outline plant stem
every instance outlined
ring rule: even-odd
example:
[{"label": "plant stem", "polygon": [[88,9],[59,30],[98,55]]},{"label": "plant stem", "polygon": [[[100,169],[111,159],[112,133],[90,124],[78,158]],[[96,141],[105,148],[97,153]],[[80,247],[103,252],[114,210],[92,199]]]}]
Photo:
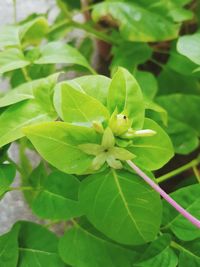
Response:
[{"label": "plant stem", "polygon": [[150,61],[157,65],[162,69],[166,69],[166,66],[163,64],[159,62],[155,59],[151,58]]},{"label": "plant stem", "polygon": [[130,160],[127,161],[127,162],[130,167],[147,183],[156,191],[172,206],[181,214],[194,225],[198,228],[200,228],[200,220],[199,220],[192,215],[186,210],[181,206],[173,199],[162,189],[149,177],[139,168]]},{"label": "plant stem", "polygon": [[23,74],[26,81],[28,82],[32,80],[29,75],[27,70],[25,66],[24,68],[21,68]]},{"label": "plant stem", "polygon": [[46,228],[49,228],[53,226],[62,222],[63,221],[55,220],[57,221],[52,221],[44,225]]},{"label": "plant stem", "polygon": [[20,187],[11,187],[7,190],[10,191],[14,191],[18,190],[20,191],[24,191],[35,190],[31,187],[26,186],[28,187],[23,186],[25,187],[22,186]]},{"label": "plant stem", "polygon": [[95,28],[87,24],[84,24],[73,21],[71,21],[71,25],[75,27],[83,30],[92,34],[96,37],[99,38],[99,39],[111,44],[115,44],[117,43],[116,40],[101,31],[96,30]]},{"label": "plant stem", "polygon": [[51,29],[49,33],[53,32],[53,31],[58,29],[64,26],[71,26],[75,28],[81,29],[95,36],[96,38],[111,44],[115,44],[116,42],[116,40],[112,38],[108,35],[101,31],[96,30],[94,27],[90,26],[87,24],[79,23],[69,19],[67,19],[62,22],[58,24],[54,27]]},{"label": "plant stem", "polygon": [[20,166],[18,166],[16,162],[11,159],[11,158],[7,156],[6,159],[7,161],[13,165],[14,165],[14,166],[19,173],[21,174],[22,172],[22,168],[21,170]]},{"label": "plant stem", "polygon": [[166,174],[161,176],[158,179],[157,177],[157,182],[160,183],[165,181],[183,172],[184,172],[184,171],[196,166],[200,163],[200,157],[197,157],[197,158],[186,164]]},{"label": "plant stem", "polygon": [[179,244],[174,241],[171,241],[170,245],[173,249],[174,248],[179,251],[184,251],[188,253],[188,251],[183,247]]},{"label": "plant stem", "polygon": [[198,169],[197,166],[193,166],[193,171],[198,182],[199,184],[200,182],[200,174]]}]

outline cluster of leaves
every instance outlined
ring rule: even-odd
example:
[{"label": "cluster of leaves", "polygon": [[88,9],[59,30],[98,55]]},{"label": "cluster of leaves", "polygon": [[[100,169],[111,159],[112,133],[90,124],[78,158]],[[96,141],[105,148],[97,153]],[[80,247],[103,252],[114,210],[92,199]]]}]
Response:
[{"label": "cluster of leaves", "polygon": [[[52,224],[66,222],[66,232],[59,238],[45,227],[31,222],[17,222],[9,232],[0,237],[0,265],[8,267],[45,266],[60,267],[64,266],[83,267],[103,266],[108,267],[152,267],[200,266],[200,231],[169,205],[135,173],[131,170],[126,161],[130,159],[156,182],[153,171],[161,169],[175,154],[187,155],[198,148],[200,132],[199,120],[200,100],[199,92],[200,58],[198,23],[198,7],[195,1],[191,5],[189,0],[169,1],[152,1],[108,0],[82,8],[79,1],[57,0],[60,12],[52,25],[48,25],[46,16],[35,14],[15,25],[8,25],[0,30],[0,74],[9,80],[11,89],[0,98],[0,199],[9,191],[17,189],[11,186],[17,170],[21,175],[25,198],[34,214]],[[171,194],[174,199],[200,220],[200,184],[191,179],[189,185],[178,189]],[[92,66],[92,52],[95,46],[94,37],[109,45],[112,58],[109,66],[111,78],[96,73]],[[73,27],[85,31],[84,40],[78,44],[74,39],[69,45],[65,37]],[[15,165],[9,157],[9,150],[11,142],[15,142],[19,145],[20,163]],[[41,157],[41,163],[34,169],[26,155],[26,149],[36,151]],[[70,79],[62,78],[61,72],[72,71],[81,77]],[[87,20],[84,24],[74,20],[74,14],[83,12]],[[195,33],[187,35],[187,28],[190,34],[190,28],[195,27]],[[179,37],[180,29],[185,33]]]}]

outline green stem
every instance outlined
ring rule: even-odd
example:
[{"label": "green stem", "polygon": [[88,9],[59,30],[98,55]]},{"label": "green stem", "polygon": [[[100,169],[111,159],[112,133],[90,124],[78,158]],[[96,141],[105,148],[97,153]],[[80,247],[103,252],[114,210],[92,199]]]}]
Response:
[{"label": "green stem", "polygon": [[160,67],[160,68],[165,69],[166,69],[166,66],[163,64],[152,58],[149,60]]},{"label": "green stem", "polygon": [[157,49],[152,50],[157,53],[159,53],[169,55],[169,51],[167,51]]},{"label": "green stem", "polygon": [[76,22],[72,20],[67,19],[62,22],[58,24],[54,27],[51,29],[49,33],[50,33],[56,30],[65,26],[72,26],[72,27],[80,29],[85,31],[86,32],[91,34],[96,37],[96,38],[111,44],[115,44],[118,42],[115,39],[109,36],[103,32],[101,31],[96,30],[93,26],[89,26],[88,24],[84,24]]},{"label": "green stem", "polygon": [[175,249],[179,251],[180,252],[187,252],[185,253],[190,254],[194,256],[195,256],[195,255],[183,247],[179,244],[174,241],[171,241],[170,246]]},{"label": "green stem", "polygon": [[32,80],[28,73],[27,69],[25,68],[27,67],[25,67],[21,69],[23,74],[26,81],[28,82]]},{"label": "green stem", "polygon": [[55,225],[60,223],[63,221],[55,220],[57,221],[52,221],[44,225],[46,228],[50,228]]},{"label": "green stem", "polygon": [[28,187],[22,186],[19,187],[11,187],[7,190],[10,191],[30,191],[31,189],[31,191],[35,189],[31,187],[26,186]]},{"label": "green stem", "polygon": [[83,30],[90,33],[99,39],[111,44],[116,44],[117,42],[116,40],[106,34],[101,31],[96,30],[94,27],[94,25],[91,26],[87,24],[84,24],[73,21],[71,21],[71,25],[75,27]]},{"label": "green stem", "polygon": [[6,160],[13,165],[20,174],[23,172],[21,168],[20,169],[20,165],[19,167],[18,164],[9,157],[7,155]]},{"label": "green stem", "polygon": [[28,141],[25,137],[21,139],[20,138],[19,149],[19,153],[20,163],[22,171],[21,174],[23,181],[25,181],[27,177],[28,177],[32,170],[32,166],[26,154],[27,145],[27,141]]},{"label": "green stem", "polygon": [[198,182],[199,184],[200,182],[200,174],[198,169],[197,166],[194,166],[193,169],[193,171]]},{"label": "green stem", "polygon": [[186,164],[166,174],[161,176],[158,179],[157,177],[157,182],[160,183],[165,181],[187,170],[196,166],[200,163],[200,157],[197,157],[197,158]]}]

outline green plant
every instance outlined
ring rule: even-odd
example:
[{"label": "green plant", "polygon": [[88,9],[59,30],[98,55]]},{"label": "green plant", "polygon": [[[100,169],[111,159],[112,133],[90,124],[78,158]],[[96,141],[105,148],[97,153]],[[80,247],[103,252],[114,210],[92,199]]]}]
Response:
[{"label": "green plant", "polygon": [[[200,108],[199,83],[200,57],[198,24],[199,6],[196,1],[154,1],[106,0],[96,4],[91,1],[82,5],[79,1],[56,0],[60,11],[52,25],[48,25],[46,16],[34,14],[22,22],[6,26],[0,32],[0,72],[4,78],[9,79],[11,89],[0,98],[0,197],[13,190],[21,190],[33,213],[46,222],[42,225],[24,221],[16,223],[9,232],[0,237],[0,265],[8,267],[46,266],[101,267],[146,267],[150,266],[175,267],[200,266],[200,177],[198,167],[200,160],[197,149],[199,145],[200,125],[199,112]],[[82,29],[85,33],[83,40],[77,44],[77,37],[66,44],[66,34],[73,28]],[[193,168],[194,176],[187,172],[188,177],[175,186],[171,187],[171,178]],[[19,162],[17,163],[8,156],[11,142],[17,142],[19,150]],[[27,150],[32,150],[42,157],[40,163],[35,169],[26,154]],[[64,222],[65,234],[58,237],[47,228]],[[91,67],[93,49],[104,62],[102,69]],[[21,175],[21,187],[12,186],[16,171]],[[76,13],[82,13],[86,20],[83,24],[73,18]],[[174,190],[169,196],[158,184],[167,181],[167,191]],[[182,167],[177,166],[177,155],[181,155],[186,163]],[[72,70],[78,77],[67,79],[63,74]],[[192,150],[198,156],[188,163]],[[167,164],[169,161],[176,167],[172,172]],[[108,66],[111,73],[111,78],[101,74],[108,73]],[[179,36],[181,29],[184,34]],[[94,40],[98,40],[95,47]]]}]

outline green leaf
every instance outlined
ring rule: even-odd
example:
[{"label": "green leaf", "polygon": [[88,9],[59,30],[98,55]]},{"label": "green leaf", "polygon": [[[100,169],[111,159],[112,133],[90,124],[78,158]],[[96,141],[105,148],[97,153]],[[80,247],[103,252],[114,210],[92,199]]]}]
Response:
[{"label": "green leaf", "polygon": [[[168,114],[166,110],[162,107],[156,103],[150,100],[146,99],[145,100],[145,108],[146,110],[150,110],[155,112],[159,114],[162,121],[165,126],[168,125]],[[151,116],[150,117],[151,119]]]},{"label": "green leaf", "polygon": [[19,46],[20,44],[20,40],[17,28],[17,26],[5,25],[0,30],[0,49],[5,48],[3,47],[14,46]]},{"label": "green leaf", "polygon": [[[22,129],[23,127],[37,123],[42,122],[55,120],[58,117],[53,106],[53,100],[52,102],[53,94],[53,89],[57,80],[59,74],[55,74],[50,76],[45,79],[33,82],[29,84],[32,88],[33,95],[35,99],[24,100],[24,101],[15,104],[7,108],[0,116],[0,126],[1,124],[0,133],[0,146],[2,146],[20,138],[24,136]],[[12,103],[12,99],[10,98],[10,99]]]},{"label": "green leaf", "polygon": [[58,238],[53,233],[49,231],[45,228],[37,224],[29,222],[19,222],[18,224],[21,226],[19,234],[19,250],[20,252],[18,264],[19,267],[28,267],[26,266],[34,267],[38,266],[44,267],[42,266],[57,267],[64,267],[65,265],[61,260],[58,254]]},{"label": "green leaf", "polygon": [[[177,93],[186,94],[200,94],[200,84],[198,78],[178,73],[179,72],[174,71],[169,68],[165,68],[160,74],[158,78],[159,90],[159,95],[173,94]],[[185,67],[184,63],[182,63],[182,67],[184,65]]]},{"label": "green leaf", "polygon": [[[189,20],[193,18],[193,14],[191,10],[186,9],[185,5],[191,2],[190,0],[168,0],[167,2],[164,0],[152,0],[150,1],[142,0],[137,1],[144,6],[144,7],[149,9],[151,11],[156,12],[163,16],[173,20],[175,22],[181,22],[185,20]],[[130,1],[132,0],[127,0]]]},{"label": "green leaf", "polygon": [[18,256],[18,240],[17,240],[19,228],[15,226],[7,233],[1,236],[0,237],[0,266],[3,267],[15,267],[17,266]]},{"label": "green leaf", "polygon": [[12,46],[20,47],[21,43],[25,44],[29,44],[35,45],[39,44],[42,38],[44,37],[48,30],[48,24],[47,20],[43,17],[37,17],[30,21],[24,23],[20,25],[7,25],[1,28],[0,33],[0,49],[7,47]]},{"label": "green leaf", "polygon": [[81,5],[79,0],[76,1],[72,0],[56,0],[58,5],[64,13],[65,8],[68,12],[68,9],[73,9],[71,10],[76,9],[80,9],[81,7]]},{"label": "green leaf", "polygon": [[[179,26],[168,19],[164,16],[159,14],[159,12],[150,10],[137,3],[120,1],[114,0],[116,1],[108,1],[95,5],[93,9],[92,16],[95,22],[102,20],[106,21],[111,22],[111,25],[117,26],[123,38],[130,41],[149,42],[161,41],[168,40],[176,38],[178,34]],[[151,23],[148,22],[151,21]]]},{"label": "green leaf", "polygon": [[34,124],[41,122],[50,121],[56,119],[56,114],[51,109],[49,113],[39,104],[38,104],[36,100],[27,100],[13,105],[4,111],[0,116],[0,126],[1,124],[0,133],[0,147],[3,146],[24,136],[24,133],[22,132],[22,128],[29,125]]},{"label": "green leaf", "polygon": [[94,42],[92,38],[90,37],[85,37],[81,42],[81,44],[79,46],[79,52],[89,61],[87,62],[91,62],[93,54],[94,54]]},{"label": "green leaf", "polygon": [[17,69],[19,69],[28,66],[30,63],[24,56],[22,52],[16,48],[11,48],[4,51],[0,52],[0,74]]},{"label": "green leaf", "polygon": [[70,85],[66,83],[61,83],[55,88],[54,101],[54,105],[58,114],[64,121],[72,123],[78,125],[82,125],[90,127],[94,121],[103,122],[109,118],[109,114],[107,109],[100,102],[94,98],[86,94],[75,89]]},{"label": "green leaf", "polygon": [[125,248],[121,247],[117,244],[112,243],[109,241],[104,239],[96,230],[91,230],[91,227],[87,228],[85,224],[75,224],[74,227],[67,231],[66,232],[63,237],[61,237],[59,245],[59,252],[64,262],[77,267],[100,267],[104,266],[115,267],[131,267],[136,254],[135,252]]},{"label": "green leaf", "polygon": [[156,134],[152,136],[142,137],[138,137],[133,139],[133,143],[127,149],[135,155],[137,157],[133,159],[134,163],[144,167],[145,169],[150,170],[155,170],[160,168],[170,160],[173,156],[174,155],[173,148],[171,141],[169,137],[165,132],[158,124],[153,121],[149,119],[145,119],[143,128],[152,130],[156,132]]},{"label": "green leaf", "polygon": [[[2,97],[0,99],[0,107],[2,107],[9,106],[27,99],[32,99],[36,97],[38,98],[38,95],[44,93],[46,99],[47,91],[48,88],[50,92],[55,85],[58,77],[58,74],[54,74],[50,76],[45,78],[32,81],[23,84],[11,90]],[[35,95],[33,94],[37,91],[39,91],[39,93]]]},{"label": "green leaf", "polygon": [[197,33],[190,35],[181,36],[178,40],[177,45],[177,49],[179,53],[185,56],[195,63],[199,65],[200,65],[200,49],[199,45],[200,39],[200,34],[198,31]]},{"label": "green leaf", "polygon": [[[177,237],[182,240],[187,241],[193,240],[200,237],[200,233],[199,229],[195,226],[191,224],[191,222],[186,219],[171,206],[167,203],[168,202],[163,201],[164,208],[163,221],[163,229],[167,230],[170,229],[176,236]],[[172,198],[176,201],[182,206],[189,212],[193,215],[199,219],[200,219],[200,212],[199,208],[200,204],[200,184],[196,184],[194,185],[193,185],[182,188],[171,194]]]},{"label": "green leaf", "polygon": [[195,130],[191,128],[189,124],[186,124],[179,121],[170,117],[169,118],[168,123],[168,127],[165,129],[170,136],[171,140],[172,140],[175,152],[178,154],[186,155],[190,153],[196,149],[199,145],[199,139],[197,134]]},{"label": "green leaf", "polygon": [[[169,124],[167,129],[166,129],[172,138],[175,148],[176,152],[182,154],[187,154],[195,149],[198,145],[198,136],[200,136],[200,120],[199,116],[200,108],[200,97],[195,95],[177,94],[174,94],[166,96],[160,97],[156,100],[161,106],[167,110],[169,118]],[[188,113],[188,107],[191,110]]]},{"label": "green leaf", "polygon": [[130,245],[135,245],[144,244],[154,239],[158,232],[160,224],[162,211],[161,202],[157,193],[148,186],[144,181],[134,174],[124,171],[116,171],[112,169],[99,174],[95,174],[87,178],[82,182],[80,190],[80,201],[86,216],[93,225],[100,231],[113,240],[120,243]]},{"label": "green leaf", "polygon": [[177,244],[173,247],[180,251],[179,258],[179,266],[184,267],[192,266],[197,267],[200,265],[200,239],[196,239],[196,240],[189,242],[181,243],[183,244],[177,246]]},{"label": "green leaf", "polygon": [[114,75],[109,88],[108,97],[108,107],[111,113],[115,111],[116,107],[119,114],[120,113],[126,112],[128,117],[132,122],[132,127],[135,129],[140,129],[143,127],[144,117],[144,102],[141,90],[137,82],[133,76],[125,69],[120,67]]},{"label": "green leaf", "polygon": [[34,98],[32,90],[32,83],[34,82],[31,82],[23,84],[16,88],[7,92],[4,96],[0,98],[0,107],[4,107],[15,104],[16,103],[23,101],[23,100],[32,99]]},{"label": "green leaf", "polygon": [[90,128],[78,126],[74,126],[70,124],[62,122],[53,122],[49,123],[44,123],[39,125],[27,127],[24,130],[25,135],[28,137],[42,157],[58,169],[64,172],[73,174],[81,174],[87,171],[92,163],[93,157],[84,153],[78,146],[78,145],[86,143],[99,143],[100,141],[99,135],[92,129]]},{"label": "green leaf", "polygon": [[151,57],[152,53],[152,49],[145,43],[144,43],[123,42],[118,46],[114,46],[112,49],[113,59],[112,58],[111,68],[112,70],[118,67],[119,66],[123,67],[130,71],[132,73],[137,67],[137,65],[144,63]]},{"label": "green leaf", "polygon": [[0,163],[4,163],[7,159],[7,153],[10,146],[10,144],[7,145],[0,148]]},{"label": "green leaf", "polygon": [[155,77],[151,72],[141,71],[136,71],[135,76],[135,77],[139,84],[143,94],[145,97],[152,100],[155,96],[158,90],[158,86],[157,81]]},{"label": "green leaf", "polygon": [[41,55],[39,59],[34,62],[36,64],[75,64],[80,65],[86,68],[92,72],[94,72],[93,70],[85,58],[81,55],[77,49],[58,41],[54,42],[51,42],[41,47]]},{"label": "green leaf", "polygon": [[73,217],[77,217],[81,215],[81,213],[78,201],[78,192],[80,183],[78,179],[71,175],[62,173],[57,171],[50,174],[46,179],[44,183],[40,189],[40,191],[33,201],[32,206],[33,212],[37,215],[42,218],[54,220],[60,220],[65,219],[65,220],[69,219]]},{"label": "green leaf", "polygon": [[195,71],[198,67],[198,65],[193,62],[186,57],[178,53],[176,49],[176,44],[173,44],[173,45],[170,51],[170,56],[168,61],[167,62],[166,66],[173,70],[174,71],[184,75],[195,77],[199,77],[200,76],[198,72],[195,72]]},{"label": "green leaf", "polygon": [[101,102],[102,104],[106,106],[107,102],[107,97],[111,79],[106,77],[107,76],[99,75],[88,75],[80,77],[79,77],[69,81],[66,82],[70,84],[78,90],[83,91],[87,94],[95,98]]},{"label": "green leaf", "polygon": [[0,197],[7,191],[9,187],[12,183],[14,180],[16,171],[14,167],[10,164],[0,164]]},{"label": "green leaf", "polygon": [[21,25],[19,29],[20,29],[19,33],[21,41],[24,45],[30,45],[30,44],[34,45],[38,45],[45,36],[49,30],[48,23],[47,19],[44,17],[38,17]]},{"label": "green leaf", "polygon": [[144,251],[142,255],[137,262],[132,265],[135,267],[161,267],[159,266],[166,267],[176,267],[178,262],[178,259],[176,255],[170,247],[170,245],[171,239],[169,235],[162,235],[150,244],[146,250]]},{"label": "green leaf", "polygon": [[24,194],[29,205],[31,205],[35,197],[38,193],[38,190],[42,187],[44,183],[47,178],[48,174],[43,161],[41,161],[38,166],[34,169],[33,170],[27,178],[26,176],[23,180],[23,186],[33,187],[33,190],[24,191]]}]

